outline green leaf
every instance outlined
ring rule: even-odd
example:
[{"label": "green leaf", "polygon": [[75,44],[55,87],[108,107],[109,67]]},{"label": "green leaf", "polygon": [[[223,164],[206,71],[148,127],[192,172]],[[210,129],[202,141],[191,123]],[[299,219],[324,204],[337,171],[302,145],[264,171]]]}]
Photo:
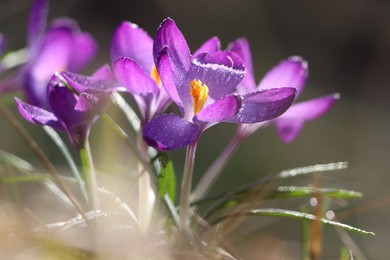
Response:
[{"label": "green leaf", "polygon": [[281,186],[277,188],[275,194],[271,197],[276,198],[285,198],[302,197],[311,196],[318,193],[325,197],[341,198],[343,199],[362,198],[362,193],[354,191],[348,190],[328,188],[301,187],[295,186]]},{"label": "green leaf", "polygon": [[169,158],[167,154],[168,153],[160,153],[159,159],[160,165],[160,173],[158,176],[158,186],[159,194],[161,198],[164,198],[165,194],[168,194],[169,197],[173,203],[175,203],[176,191],[176,181],[174,169],[172,162]]},{"label": "green leaf", "polygon": [[319,164],[310,166],[300,167],[292,169],[285,170],[279,173],[274,177],[276,178],[280,178],[280,179],[296,177],[315,173],[328,172],[332,172],[338,170],[346,169],[348,167],[348,163],[346,162],[335,162],[337,163]]},{"label": "green leaf", "polygon": [[258,190],[268,186],[278,180],[283,180],[312,174],[316,173],[335,172],[333,171],[344,169],[348,167],[348,162],[335,162],[337,163],[320,164],[309,166],[295,168],[282,171],[275,175],[267,176],[263,178],[258,179],[254,181],[240,186],[233,190],[224,193],[211,196],[199,200],[192,203],[193,205],[198,204],[209,201],[215,201],[206,211],[204,214],[205,219],[206,218],[228,203],[231,200],[235,200],[237,196],[242,197],[243,195],[252,193],[256,189]]},{"label": "green leaf", "polygon": [[9,184],[15,183],[30,182],[41,181],[45,181],[49,179],[49,176],[45,175],[26,175],[24,176],[6,177],[1,177],[0,179],[0,183]]},{"label": "green leaf", "polygon": [[265,208],[267,209],[260,209],[250,210],[249,215],[263,216],[284,217],[297,219],[304,220],[316,220],[321,222],[324,224],[332,226],[341,228],[346,230],[368,235],[375,235],[375,233],[357,228],[338,222],[330,220],[323,218],[318,218],[314,215],[306,213],[304,213],[296,211],[281,209],[269,208],[270,209]]},{"label": "green leaf", "polygon": [[83,195],[85,200],[88,201],[87,193],[85,185],[83,180],[82,180],[80,172],[79,172],[75,162],[69,150],[61,138],[57,133],[55,130],[48,126],[43,126],[43,129],[57,146],[67,162],[74,176],[77,180],[81,191]]},{"label": "green leaf", "polygon": [[34,171],[34,167],[28,162],[24,160],[17,156],[5,151],[1,150],[0,151],[0,164],[7,165],[5,166],[10,166],[19,170],[23,172],[30,172]]}]

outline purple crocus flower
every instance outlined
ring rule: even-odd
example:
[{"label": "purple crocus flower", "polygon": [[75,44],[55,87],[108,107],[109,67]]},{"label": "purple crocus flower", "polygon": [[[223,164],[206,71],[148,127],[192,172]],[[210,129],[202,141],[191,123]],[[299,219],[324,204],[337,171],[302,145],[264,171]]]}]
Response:
[{"label": "purple crocus flower", "polygon": [[[243,61],[248,72],[238,87],[238,93],[244,93],[250,91],[260,91],[275,88],[294,87],[297,91],[297,97],[302,93],[308,74],[308,65],[302,58],[295,56],[282,61],[268,72],[263,78],[257,86],[256,84],[252,66],[252,59],[249,44],[246,39],[241,38],[234,41],[229,45],[228,50],[237,54]],[[294,104],[284,113],[280,116],[270,121],[249,125],[241,125],[239,130],[244,135],[249,135],[258,129],[267,125],[272,122],[275,123],[279,137],[284,142],[288,143],[293,141],[298,135],[302,129],[304,122],[312,120],[321,116],[331,109],[334,104],[339,98],[339,94],[335,93],[326,96]]]},{"label": "purple crocus flower", "polygon": [[111,58],[113,62],[113,70],[116,80],[121,84],[126,87],[127,91],[132,94],[139,108],[141,115],[141,119],[143,124],[148,120],[165,110],[171,101],[165,90],[161,87],[162,83],[153,61],[153,54],[152,50],[153,44],[153,39],[142,29],[135,24],[125,21],[115,30],[112,40],[111,47]]},{"label": "purple crocus flower", "polygon": [[100,69],[91,77],[84,76],[66,71],[60,73],[52,76],[47,86],[47,98],[50,109],[50,112],[40,107],[29,104],[15,98],[18,109],[21,115],[28,121],[34,124],[50,126],[57,130],[65,132],[73,144],[79,148],[86,140],[93,122],[98,118],[99,113],[103,112],[110,100],[110,95],[113,91],[124,90],[122,87],[118,87],[110,78],[111,71],[107,65]]},{"label": "purple crocus flower", "polygon": [[13,90],[19,87],[23,87],[28,102],[36,106],[45,107],[49,106],[46,97],[46,88],[47,84],[54,72],[59,72],[65,70],[77,72],[81,70],[94,56],[97,50],[97,44],[93,38],[89,33],[82,32],[75,21],[67,18],[56,19],[46,28],[47,13],[48,5],[47,0],[35,0],[32,8],[30,12],[28,32],[28,61],[12,76],[0,85],[0,93]]},{"label": "purple crocus flower", "polygon": [[244,65],[238,55],[227,51],[218,51],[217,39],[213,38],[206,42],[192,57],[187,43],[184,37],[172,19],[167,18],[161,24],[156,34],[153,49],[154,59],[164,87],[167,92],[180,109],[182,116],[171,114],[165,114],[154,118],[146,124],[143,130],[143,136],[149,144],[161,150],[171,150],[181,148],[198,140],[201,132],[207,128],[219,122],[248,123],[255,123],[271,119],[280,115],[290,106],[294,99],[296,90],[292,88],[286,88],[270,89],[250,92],[241,95],[236,93],[236,86],[244,78],[246,71]]}]

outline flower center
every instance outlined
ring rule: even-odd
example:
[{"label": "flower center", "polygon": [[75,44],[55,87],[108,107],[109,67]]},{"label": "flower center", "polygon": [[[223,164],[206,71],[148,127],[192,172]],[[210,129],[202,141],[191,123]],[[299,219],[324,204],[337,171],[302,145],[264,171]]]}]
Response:
[{"label": "flower center", "polygon": [[158,87],[161,87],[162,85],[161,79],[159,74],[155,66],[153,64],[152,70],[150,75],[153,80],[157,83]]},{"label": "flower center", "polygon": [[193,98],[193,106],[194,114],[196,114],[201,111],[208,97],[208,91],[209,91],[208,87],[199,80],[192,80],[190,83],[190,93]]}]

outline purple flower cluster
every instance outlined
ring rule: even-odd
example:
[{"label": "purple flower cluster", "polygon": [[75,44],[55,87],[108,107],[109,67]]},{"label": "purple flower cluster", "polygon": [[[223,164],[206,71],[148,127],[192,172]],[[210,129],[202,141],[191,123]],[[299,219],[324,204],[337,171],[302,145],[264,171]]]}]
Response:
[{"label": "purple flower cluster", "polygon": [[[89,62],[96,52],[97,46],[94,40],[88,33],[82,32],[74,21],[64,18],[55,20],[46,28],[47,4],[46,0],[36,0],[31,12],[28,33],[28,60],[10,80],[22,84],[28,104],[16,98],[20,113],[27,120],[38,125],[49,125],[68,134],[71,141],[77,146],[87,137],[91,124],[107,105],[111,92],[124,90],[131,94],[139,108],[143,137],[148,144],[161,150],[172,150],[181,148],[197,141],[204,130],[220,122],[237,123],[244,136],[272,122],[276,125],[280,138],[286,142],[292,141],[301,130],[304,122],[317,118],[328,111],[338,97],[337,93],[327,96],[292,105],[295,99],[301,94],[308,74],[306,61],[299,57],[291,57],[276,66],[256,85],[252,65],[252,60],[248,42],[241,38],[232,42],[226,50],[221,50],[220,43],[216,36],[208,40],[192,54],[183,35],[172,19],[168,18],[163,21],[157,31],[154,39],[136,25],[129,22],[123,22],[114,33],[111,44],[112,77],[110,69],[105,66],[91,77],[74,74]],[[176,103],[181,115],[171,113],[163,114],[171,103]],[[3,82],[2,91],[8,90],[6,82]]]}]

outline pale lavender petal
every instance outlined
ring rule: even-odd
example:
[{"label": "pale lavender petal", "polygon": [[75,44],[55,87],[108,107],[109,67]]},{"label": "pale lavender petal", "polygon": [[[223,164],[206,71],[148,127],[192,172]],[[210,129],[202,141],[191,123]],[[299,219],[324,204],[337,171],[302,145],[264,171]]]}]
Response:
[{"label": "pale lavender petal", "polygon": [[297,89],[297,96],[299,96],[303,89],[305,83],[308,76],[308,66],[306,61],[299,57],[295,56],[282,61],[277,65],[270,70],[261,81],[258,86],[259,89],[284,88],[282,87],[292,87]]},{"label": "pale lavender petal", "polygon": [[99,68],[93,73],[91,77],[98,80],[102,80],[109,81],[113,80],[113,74],[108,64],[105,64]]},{"label": "pale lavender petal", "polygon": [[256,123],[275,118],[279,116],[287,110],[291,105],[294,100],[296,93],[295,88],[279,88],[275,89],[262,90],[255,92],[242,96],[241,106],[239,112],[235,116],[230,119],[224,120],[228,122],[243,123]]},{"label": "pale lavender petal", "polygon": [[145,95],[158,92],[159,88],[157,84],[145,70],[138,64],[133,60],[123,57],[118,59],[114,61],[113,66],[113,71],[116,79],[118,83],[126,87],[127,91],[133,94],[141,95]]},{"label": "pale lavender petal", "polygon": [[238,97],[234,95],[228,96],[220,99],[208,106],[203,108],[200,112],[196,114],[195,119],[199,121],[212,123],[213,122],[217,122],[232,118],[235,114],[236,115],[240,107],[240,101]]},{"label": "pale lavender petal", "polygon": [[163,86],[167,93],[176,104],[181,108],[183,108],[183,106],[182,102],[180,98],[176,87],[178,83],[174,81],[173,70],[171,61],[167,51],[167,48],[163,48],[158,57],[157,62],[157,67],[162,83]]},{"label": "pale lavender petal", "polygon": [[161,24],[158,29],[155,38],[153,48],[153,52],[155,63],[156,64],[161,51],[163,48],[168,47],[168,52],[173,64],[173,71],[178,79],[189,70],[191,62],[191,57],[190,50],[186,41],[183,35],[178,28],[173,20],[167,17]]},{"label": "pale lavender petal", "polygon": [[22,117],[31,123],[39,125],[47,125],[52,127],[58,130],[62,130],[64,129],[61,124],[61,123],[56,116],[52,113],[43,109],[26,103],[15,97],[15,101],[19,112]]},{"label": "pale lavender petal", "polygon": [[47,103],[46,100],[46,85],[55,71],[60,71],[66,69],[72,49],[72,31],[68,28],[62,27],[49,30],[46,34],[40,49],[36,54],[36,56],[29,65],[30,69],[26,75],[26,85],[29,85],[26,89],[26,95],[30,103],[39,104],[39,105]]},{"label": "pale lavender petal", "polygon": [[78,74],[68,71],[64,71],[59,74],[67,83],[74,90],[79,93],[89,91],[104,92],[123,91],[127,90],[124,87],[113,81],[100,80],[95,78]]},{"label": "pale lavender petal", "polygon": [[48,1],[46,0],[34,0],[33,3],[31,10],[30,9],[28,28],[28,42],[30,46],[34,44],[39,38],[43,33],[46,27],[48,12]]},{"label": "pale lavender petal", "polygon": [[134,60],[143,67],[143,69],[149,73],[151,72],[153,65],[153,51],[152,53],[153,45],[153,40],[144,30],[140,28],[135,24],[125,21],[115,30],[111,43],[111,60],[113,61],[121,57],[127,57]]},{"label": "pale lavender petal", "polygon": [[240,38],[230,43],[227,49],[228,50],[238,55],[241,59],[247,71],[247,73],[243,80],[240,82],[240,86],[247,92],[256,90],[256,85],[255,78],[253,72],[253,66],[251,52],[249,44],[246,38]]},{"label": "pale lavender petal", "polygon": [[[215,100],[228,95],[234,92],[237,85],[245,75],[246,71],[239,57],[233,53],[222,51],[211,53],[204,53],[198,56],[192,61],[192,65],[187,77],[188,83],[195,79],[199,80],[209,88],[209,96]],[[189,94],[189,86],[178,91],[181,97]]]},{"label": "pale lavender petal", "polygon": [[143,129],[143,135],[147,143],[152,146],[160,150],[173,150],[181,148],[186,146],[194,142],[199,136],[199,132],[200,128],[199,125],[191,123],[183,118],[178,116],[174,114],[164,114],[166,115],[157,116],[147,123]]},{"label": "pale lavender petal", "polygon": [[276,126],[278,135],[281,140],[285,143],[289,143],[293,141],[299,134],[301,131],[303,127],[304,122],[301,120],[278,120],[275,122]]},{"label": "pale lavender petal", "polygon": [[84,32],[82,33],[74,32],[71,55],[69,57],[68,70],[75,71],[79,71],[82,69],[95,57],[98,47],[96,40],[88,33]]},{"label": "pale lavender petal", "polygon": [[290,120],[294,119],[306,121],[312,120],[317,118],[329,111],[340,97],[341,96],[337,93],[302,102],[297,103],[291,106],[278,120],[286,119]]},{"label": "pale lavender petal", "polygon": [[202,53],[207,52],[207,53],[219,51],[221,50],[221,46],[220,41],[218,38],[219,37],[214,36],[201,45],[193,54],[193,56],[196,56]]}]

